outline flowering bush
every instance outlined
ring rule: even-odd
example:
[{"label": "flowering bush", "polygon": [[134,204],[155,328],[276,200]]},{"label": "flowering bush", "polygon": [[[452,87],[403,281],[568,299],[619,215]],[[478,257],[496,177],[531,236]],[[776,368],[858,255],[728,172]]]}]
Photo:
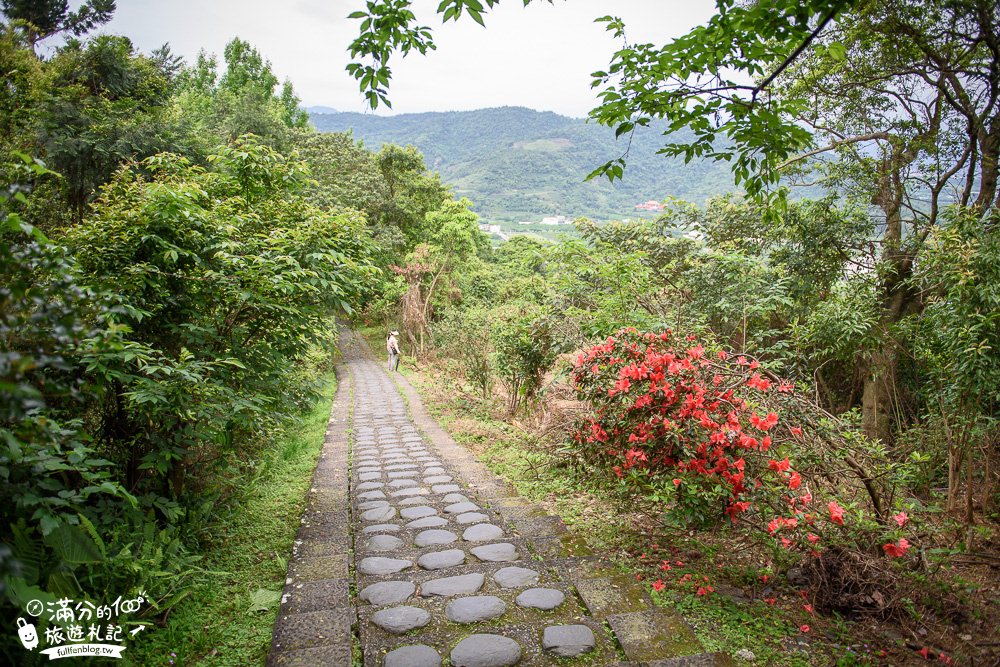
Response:
[{"label": "flowering bush", "polygon": [[894,561],[908,559],[912,538],[902,534],[910,519],[904,511],[890,516],[883,498],[892,496],[892,487],[879,488],[872,470],[881,471],[878,454],[869,442],[857,438],[795,391],[794,385],[765,371],[753,357],[705,347],[692,336],[680,337],[671,332],[643,333],[629,327],[578,355],[571,377],[578,395],[591,408],[572,433],[572,450],[582,461],[612,474],[630,497],[648,499],[667,519],[684,526],[728,518],[732,523],[751,526],[783,549],[806,558],[805,574],[813,583],[813,598],[822,608],[892,613],[900,608],[903,592],[895,585]]},{"label": "flowering bush", "polygon": [[643,495],[657,502],[668,518],[682,524],[703,523],[727,516],[732,522],[749,521],[772,536],[786,549],[798,549],[819,555],[824,532],[845,524],[845,510],[834,497],[821,504],[806,472],[797,469],[791,458],[805,437],[803,428],[790,417],[801,413],[801,405],[793,401],[794,386],[764,371],[757,360],[745,355],[733,355],[722,349],[709,350],[691,336],[679,337],[668,330],[662,333],[643,333],[631,328],[622,330],[577,357],[572,377],[578,396],[592,407],[591,415],[582,421],[572,435],[574,450],[582,459],[611,471],[629,492]]}]

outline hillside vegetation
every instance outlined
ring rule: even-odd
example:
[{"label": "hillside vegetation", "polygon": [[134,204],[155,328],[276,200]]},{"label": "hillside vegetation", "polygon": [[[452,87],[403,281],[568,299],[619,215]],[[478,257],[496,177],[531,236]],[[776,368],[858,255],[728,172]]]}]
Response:
[{"label": "hillside vegetation", "polygon": [[[310,114],[311,121],[320,132],[350,132],[373,151],[385,144],[413,145],[423,153],[430,168],[439,172],[443,180],[453,186],[456,195],[471,198],[479,215],[490,221],[537,220],[540,216],[559,215],[597,219],[619,219],[636,215],[634,205],[649,200],[661,200],[669,196],[697,202],[733,189],[733,179],[727,164],[696,160],[686,166],[681,158],[667,158],[657,153],[662,137],[656,128],[640,128],[629,143],[625,137],[616,142],[613,130],[580,119],[518,107],[504,107],[472,111],[407,114],[384,116],[356,113]],[[613,184],[604,179],[584,180],[594,167],[629,150],[628,178]]]},{"label": "hillside vegetation", "polygon": [[[31,615],[46,649],[62,649],[76,620],[53,612],[65,599],[95,606],[142,597],[145,604],[112,620],[139,664],[262,664],[302,501],[329,404],[337,318],[352,317],[376,338],[400,330],[405,373],[419,375],[454,431],[535,500],[550,498],[593,554],[629,571],[656,601],[702,623],[710,647],[740,655],[740,665],[1000,664],[1000,175],[1000,15],[994,0],[772,0],[764,4],[721,0],[709,22],[660,47],[627,42],[620,20],[604,20],[623,44],[596,78],[603,104],[591,114],[601,125],[518,108],[382,117],[348,114],[306,116],[290,81],[280,82],[264,55],[243,39],[188,63],[165,48],[143,54],[126,36],[86,34],[114,13],[110,0],[89,0],[75,13],[64,2],[0,2],[0,68],[10,80],[0,92],[0,617],[0,664],[49,664],[19,641],[15,618]],[[388,48],[426,52],[430,33],[392,0],[372,0],[360,11],[353,71],[373,108],[388,94]],[[479,222],[577,215],[576,237],[548,242],[520,235],[494,247]],[[648,219],[603,223],[602,218],[634,217],[636,202],[684,197]],[[441,18],[480,17],[480,0],[445,0]],[[823,198],[789,197],[783,186],[805,181],[830,189]],[[36,42],[59,33],[77,37],[39,54]],[[626,166],[613,134],[633,137]],[[615,182],[583,177],[598,166]]]}]

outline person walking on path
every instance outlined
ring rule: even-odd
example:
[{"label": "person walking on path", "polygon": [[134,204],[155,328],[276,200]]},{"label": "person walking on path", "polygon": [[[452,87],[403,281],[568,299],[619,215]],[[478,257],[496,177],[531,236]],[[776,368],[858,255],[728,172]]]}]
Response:
[{"label": "person walking on path", "polygon": [[388,367],[390,371],[397,371],[400,359],[400,352],[398,340],[399,331],[392,330],[387,337],[386,346],[388,357]]}]

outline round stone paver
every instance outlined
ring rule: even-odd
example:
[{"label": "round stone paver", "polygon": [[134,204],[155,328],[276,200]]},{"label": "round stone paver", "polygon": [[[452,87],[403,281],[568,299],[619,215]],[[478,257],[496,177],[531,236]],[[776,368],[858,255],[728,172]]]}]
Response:
[{"label": "round stone paver", "polygon": [[406,507],[400,511],[400,516],[404,519],[413,520],[437,515],[437,511],[435,508],[425,505],[414,507]]},{"label": "round stone paver", "polygon": [[365,473],[360,473],[358,477],[360,482],[368,482],[377,480],[381,478],[381,472],[367,472]]},{"label": "round stone paver", "polygon": [[433,493],[438,494],[444,494],[456,492],[459,492],[462,488],[455,484],[438,484],[432,486]]},{"label": "round stone paver", "polygon": [[527,608],[535,608],[543,610],[550,610],[554,609],[563,603],[565,599],[565,594],[561,591],[549,588],[532,588],[524,591],[518,595],[515,601],[519,606]]},{"label": "round stone paver", "polygon": [[365,482],[360,484],[356,487],[358,491],[367,491],[384,487],[386,485],[382,482]]},{"label": "round stone paver", "polygon": [[459,549],[450,549],[442,551],[427,553],[418,558],[417,563],[422,569],[433,570],[442,569],[456,566],[465,562],[465,553]]},{"label": "round stone paver", "polygon": [[480,507],[470,502],[459,502],[446,506],[444,509],[445,512],[451,514],[460,514],[479,510]]},{"label": "round stone paver", "polygon": [[533,570],[525,568],[512,566],[503,568],[497,571],[493,576],[494,581],[500,586],[504,588],[514,588],[536,584],[539,579],[539,573]]},{"label": "round stone paver", "polygon": [[412,479],[396,479],[391,481],[390,481],[388,485],[390,488],[397,489],[409,488],[418,486],[418,482]]},{"label": "round stone paver", "polygon": [[419,474],[415,469],[411,471],[393,471],[386,473],[388,477],[392,480],[399,479],[411,478],[415,477]]},{"label": "round stone paver", "polygon": [[429,495],[429,491],[425,488],[421,487],[415,487],[411,488],[404,488],[396,490],[390,492],[390,496],[395,498],[415,496],[424,496]]},{"label": "round stone paver", "polygon": [[360,510],[367,510],[379,508],[389,507],[390,505],[387,500],[370,500],[359,503],[358,508]]},{"label": "round stone paver", "polygon": [[396,514],[396,509],[392,507],[380,507],[378,508],[370,509],[363,512],[361,516],[364,521],[371,522],[383,522],[395,518]]},{"label": "round stone paver", "polygon": [[457,540],[458,536],[451,532],[446,530],[434,529],[423,531],[417,534],[414,539],[414,544],[418,547],[423,547],[436,545],[449,544]]},{"label": "round stone paver", "polygon": [[425,505],[427,501],[427,498],[423,496],[410,496],[412,497],[404,498],[397,503],[401,506]]},{"label": "round stone paver", "polygon": [[497,539],[503,535],[502,529],[495,525],[491,524],[477,524],[465,530],[463,534],[463,539],[467,541],[478,542],[483,542]]},{"label": "round stone paver", "polygon": [[374,490],[361,493],[358,496],[359,500],[377,500],[386,498],[385,493],[381,490]]},{"label": "round stone paver", "polygon": [[469,500],[465,495],[458,493],[449,493],[443,497],[442,502],[451,504],[461,502],[468,502]]},{"label": "round stone paver", "polygon": [[471,574],[454,576],[431,580],[423,583],[420,587],[420,595],[424,597],[439,596],[444,597],[475,593],[482,587],[485,581],[485,576],[479,572]]},{"label": "round stone paver", "polygon": [[590,628],[584,625],[547,626],[543,633],[542,645],[544,649],[551,652],[560,657],[573,657],[581,655],[594,649],[596,645],[594,634]]},{"label": "round stone paver", "polygon": [[430,516],[412,521],[406,524],[406,528],[413,530],[420,530],[430,528],[437,528],[448,524],[447,520],[442,517],[436,516]]},{"label": "round stone paver", "polygon": [[425,476],[423,479],[424,483],[431,484],[442,484],[447,483],[453,481],[453,477],[446,475],[428,475],[425,472]]},{"label": "round stone paver", "polygon": [[479,546],[470,549],[470,553],[480,560],[487,562],[507,562],[517,560],[517,554],[515,546],[509,543],[496,543],[492,544]]},{"label": "round stone paver", "polygon": [[407,560],[373,556],[362,559],[358,565],[358,569],[364,574],[375,575],[386,575],[396,573],[413,566],[413,561]]},{"label": "round stone paver", "polygon": [[451,663],[453,667],[507,667],[517,664],[520,660],[522,652],[518,643],[512,639],[498,635],[488,634],[474,634],[460,641],[453,649],[450,654]]},{"label": "round stone paver", "polygon": [[465,512],[467,513],[460,514],[455,517],[456,522],[461,525],[483,522],[489,520],[489,516],[479,512]]},{"label": "round stone paver", "polygon": [[403,546],[404,541],[394,536],[381,534],[383,535],[376,535],[368,540],[367,549],[371,551],[376,551],[383,552],[396,550]]},{"label": "round stone paver", "polygon": [[440,655],[431,647],[426,645],[406,645],[390,651],[384,658],[383,667],[440,667],[441,661]]},{"label": "round stone paver", "polygon": [[359,592],[359,598],[376,606],[382,606],[399,603],[413,595],[416,590],[416,585],[409,581],[386,581],[370,585]]},{"label": "round stone paver", "polygon": [[383,629],[394,634],[402,634],[410,630],[428,625],[432,616],[426,609],[410,606],[402,606],[380,610],[371,616],[371,621]]},{"label": "round stone paver", "polygon": [[369,534],[383,532],[397,532],[401,530],[401,526],[394,524],[377,524],[368,526],[362,529],[362,533]]},{"label": "round stone paver", "polygon": [[448,619],[456,623],[472,623],[496,618],[504,614],[507,608],[505,603],[497,596],[476,596],[461,598],[454,600],[447,605],[445,612]]}]

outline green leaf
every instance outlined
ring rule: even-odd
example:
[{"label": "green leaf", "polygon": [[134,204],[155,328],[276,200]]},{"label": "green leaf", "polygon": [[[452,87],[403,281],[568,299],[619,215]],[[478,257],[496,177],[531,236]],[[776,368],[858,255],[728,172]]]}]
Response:
[{"label": "green leaf", "polygon": [[282,597],[281,593],[265,589],[257,589],[250,597],[250,611],[259,612],[266,611],[279,605]]},{"label": "green leaf", "polygon": [[52,531],[42,539],[63,561],[72,564],[90,564],[103,562],[104,557],[99,547],[85,530],[81,527],[62,523],[59,527]]}]

